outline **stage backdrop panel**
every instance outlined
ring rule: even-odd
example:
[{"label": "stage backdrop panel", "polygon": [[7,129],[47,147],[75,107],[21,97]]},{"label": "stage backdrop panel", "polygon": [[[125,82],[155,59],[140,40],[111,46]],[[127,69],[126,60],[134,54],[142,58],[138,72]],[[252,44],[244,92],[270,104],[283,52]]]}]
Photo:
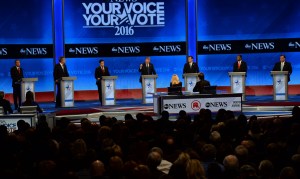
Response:
[{"label": "stage backdrop panel", "polygon": [[127,89],[142,88],[138,80],[140,75],[138,71],[139,65],[144,62],[146,56],[151,56],[151,63],[153,63],[158,74],[157,87],[168,87],[172,74],[176,73],[181,77],[183,65],[186,60],[186,4],[185,0],[179,0],[175,1],[171,0],[131,0],[123,1],[113,0],[107,1],[101,0],[97,1],[87,0],[64,0],[65,55],[67,58],[67,64],[71,74],[79,77],[75,82],[75,90],[85,90],[96,89],[94,74],[95,69],[99,64],[98,62],[101,57],[105,60],[105,65],[109,67],[110,74],[118,76],[116,83],[116,89]]},{"label": "stage backdrop panel", "polygon": [[12,92],[10,72],[10,68],[15,65],[14,60],[19,58],[21,61],[21,66],[24,71],[24,76],[27,78],[36,77],[40,79],[36,84],[36,91],[48,91],[53,90],[53,84],[49,84],[49,78],[53,79],[52,74],[53,66],[52,59],[53,55],[52,34],[52,1],[50,0],[45,1],[29,0],[24,1],[16,0],[11,0],[7,1],[2,1],[0,8],[0,66],[1,70],[0,74],[1,78],[0,85],[0,89],[8,93]]},{"label": "stage backdrop panel", "polygon": [[296,59],[300,59],[300,24],[296,23],[300,16],[298,9],[300,8],[300,2],[292,0],[282,1],[264,0],[266,1],[254,0],[246,0],[242,1],[236,0],[229,1],[215,0],[206,1],[202,0],[197,2],[197,14],[198,20],[197,24],[198,52],[198,60],[201,71],[205,72],[208,79],[218,86],[230,86],[229,82],[228,71],[232,71],[232,66],[236,59],[236,54],[242,54],[244,59],[248,65],[248,72],[246,80],[246,85],[272,85],[272,79],[269,74],[275,63],[279,61],[280,54],[285,54],[288,61],[292,63],[293,69],[293,73],[289,84],[300,84],[299,72],[300,61]]}]

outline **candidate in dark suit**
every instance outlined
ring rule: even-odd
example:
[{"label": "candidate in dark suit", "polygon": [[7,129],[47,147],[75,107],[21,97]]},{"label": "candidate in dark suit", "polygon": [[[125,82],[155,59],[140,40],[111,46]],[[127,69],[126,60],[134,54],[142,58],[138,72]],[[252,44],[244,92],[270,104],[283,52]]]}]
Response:
[{"label": "candidate in dark suit", "polygon": [[242,60],[242,55],[237,55],[237,60],[233,65],[233,72],[247,72],[247,64],[246,62]]},{"label": "candidate in dark suit", "polygon": [[66,64],[66,59],[64,57],[60,57],[59,62],[59,63],[55,65],[53,74],[55,83],[57,88],[56,99],[56,103],[55,107],[60,107],[61,105],[61,95],[60,82],[62,77],[69,77],[69,75]]},{"label": "candidate in dark suit", "polygon": [[[141,74],[142,75],[155,75],[156,73],[154,66],[151,62],[150,64],[150,57],[146,57],[145,62],[142,64],[140,64],[139,71]],[[139,82],[142,83],[142,76],[140,76]]]},{"label": "candidate in dark suit", "polygon": [[192,56],[188,56],[188,61],[189,62],[185,63],[183,71],[183,74],[188,73],[199,73],[199,69],[198,65],[194,62],[193,63],[193,58]]},{"label": "candidate in dark suit", "polygon": [[3,108],[3,110],[4,114],[8,114],[8,113],[12,114],[13,112],[12,108],[11,107],[10,102],[8,100],[4,99],[4,92],[2,91],[0,91],[0,106],[4,107]]},{"label": "candidate in dark suit", "polygon": [[292,73],[292,67],[291,63],[287,62],[286,59],[285,55],[281,55],[280,58],[280,62],[275,63],[274,68],[273,66],[273,71],[288,71],[288,83],[290,80],[290,76]]},{"label": "candidate in dark suit", "polygon": [[96,80],[96,84],[98,88],[99,99],[101,106],[102,104],[102,88],[101,81],[103,76],[110,76],[109,70],[107,69],[109,68],[105,66],[104,61],[102,58],[100,61],[99,59],[99,66],[95,69],[95,73],[94,75]]},{"label": "candidate in dark suit", "polygon": [[20,60],[16,59],[18,60],[15,60],[15,66],[12,67],[10,71],[10,74],[12,79],[13,95],[15,110],[17,110],[21,104],[21,82],[22,78],[24,78],[23,74],[23,70],[20,66]]},{"label": "candidate in dark suit", "polygon": [[193,89],[193,93],[194,92],[204,93],[204,87],[209,86],[210,86],[210,82],[206,80],[205,79],[204,75],[203,73],[199,73],[198,77],[199,79],[199,80],[196,84]]}]

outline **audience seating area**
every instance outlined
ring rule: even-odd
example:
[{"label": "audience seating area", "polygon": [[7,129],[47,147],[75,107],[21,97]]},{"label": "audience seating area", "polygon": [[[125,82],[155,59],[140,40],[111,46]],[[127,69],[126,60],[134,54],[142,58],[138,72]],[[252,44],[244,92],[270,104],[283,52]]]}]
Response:
[{"label": "audience seating area", "polygon": [[178,115],[176,121],[170,121],[168,112],[163,111],[160,119],[154,120],[149,116],[140,113],[134,118],[129,114],[125,114],[123,121],[101,115],[98,123],[93,123],[87,119],[81,119],[80,127],[73,123],[67,118],[62,118],[52,130],[48,126],[45,115],[39,118],[37,125],[33,128],[22,120],[18,121],[18,130],[8,134],[5,124],[0,126],[0,178],[17,178],[22,179],[41,178],[46,179],[50,178],[95,179],[101,178],[108,179],[206,179],[281,179],[300,178],[300,108],[295,106],[291,117],[281,118],[257,119],[256,115],[249,118],[243,115],[235,116],[232,111],[219,110],[216,117],[212,117],[211,111],[204,109],[200,110],[199,115],[189,116],[182,110]]}]

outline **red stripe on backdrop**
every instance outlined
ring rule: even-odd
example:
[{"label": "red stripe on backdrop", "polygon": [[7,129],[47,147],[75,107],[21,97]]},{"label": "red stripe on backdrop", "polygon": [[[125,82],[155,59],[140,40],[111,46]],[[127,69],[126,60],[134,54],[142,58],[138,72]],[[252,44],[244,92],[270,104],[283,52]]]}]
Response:
[{"label": "red stripe on backdrop", "polygon": [[[273,86],[269,85],[265,85],[267,86],[247,86],[246,89],[246,95],[253,95],[257,96],[264,95],[273,95]],[[116,98],[119,99],[141,99],[142,97],[142,90],[140,89],[122,89],[116,91]],[[98,92],[95,90],[88,90],[84,91],[75,91],[75,100],[81,100],[85,101],[98,100]],[[54,93],[52,92],[37,92],[36,95],[36,101],[39,102],[49,102],[54,101]],[[299,95],[300,93],[300,85],[290,85],[288,89],[289,93],[289,95]],[[224,93],[229,93],[230,91],[230,86],[221,86],[216,88],[218,89],[216,90],[221,90],[223,94]],[[13,100],[12,94],[6,94],[6,99],[8,99],[12,104]],[[159,92],[165,92],[168,90],[165,88],[160,88],[156,90]]]}]

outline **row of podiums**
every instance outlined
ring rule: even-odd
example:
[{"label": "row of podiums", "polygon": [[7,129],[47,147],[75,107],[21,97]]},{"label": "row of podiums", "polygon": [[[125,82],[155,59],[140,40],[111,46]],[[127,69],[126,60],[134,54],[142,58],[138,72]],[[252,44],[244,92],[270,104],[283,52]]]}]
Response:
[{"label": "row of podiums", "polygon": [[[275,101],[280,100],[288,100],[288,71],[270,71],[273,78],[273,98]],[[74,80],[78,79],[75,77],[63,77],[60,82],[61,92],[61,97],[62,107],[74,107]],[[102,85],[102,91],[103,95],[102,104],[105,105],[115,105],[116,103],[115,82],[118,76],[104,76],[101,81]],[[153,94],[156,93],[156,83],[157,75],[142,75],[142,99],[143,103],[153,103]],[[230,81],[231,87],[231,93],[242,93],[242,99],[245,100],[245,84],[246,72],[229,72]],[[21,95],[22,102],[24,102],[26,98],[25,97],[27,91],[35,92],[35,82],[39,80],[36,78],[22,78],[21,90],[22,94]],[[189,73],[182,75],[184,76],[185,90],[189,92],[192,92],[195,85],[198,80],[198,73]]]}]

